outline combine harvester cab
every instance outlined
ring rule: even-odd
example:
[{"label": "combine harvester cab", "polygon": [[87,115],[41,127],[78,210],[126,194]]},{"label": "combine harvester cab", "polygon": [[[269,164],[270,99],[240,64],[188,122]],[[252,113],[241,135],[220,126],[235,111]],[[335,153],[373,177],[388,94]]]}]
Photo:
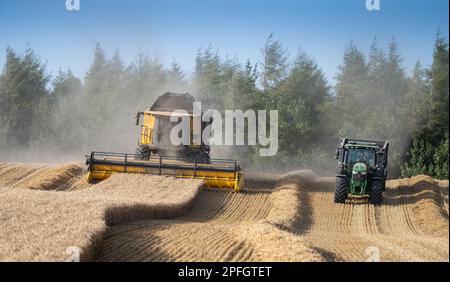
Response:
[{"label": "combine harvester cab", "polygon": [[[225,188],[230,188],[238,192],[243,184],[242,170],[235,160],[219,159],[211,159],[209,154],[210,148],[201,141],[201,145],[195,144],[183,145],[173,146],[168,141],[171,128],[170,117],[173,111],[180,110],[185,112],[178,117],[188,117],[190,122],[190,140],[192,140],[197,131],[193,130],[193,119],[199,117],[194,114],[194,98],[188,94],[168,93],[159,96],[152,107],[143,112],[138,112],[136,119],[136,125],[140,124],[140,117],[143,116],[138,145],[135,154],[100,152],[92,152],[87,158],[86,162],[89,171],[88,182],[94,183],[108,178],[112,173],[137,173],[172,176],[179,178],[188,178],[203,179],[206,187]],[[209,123],[201,121],[201,131]]]},{"label": "combine harvester cab", "polygon": [[336,158],[338,161],[338,170],[336,176],[336,188],[334,200],[337,203],[344,203],[350,194],[351,198],[368,197],[370,203],[378,205],[382,203],[382,194],[385,189],[385,185],[387,177],[387,165],[389,145],[388,141],[381,141],[354,139],[344,138],[336,152]]}]

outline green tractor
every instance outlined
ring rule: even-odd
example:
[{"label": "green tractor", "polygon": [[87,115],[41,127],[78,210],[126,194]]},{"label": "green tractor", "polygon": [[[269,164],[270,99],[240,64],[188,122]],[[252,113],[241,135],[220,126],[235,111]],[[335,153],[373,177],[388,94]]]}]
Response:
[{"label": "green tractor", "polygon": [[387,166],[389,143],[385,141],[364,140],[344,138],[336,152],[336,157],[339,166],[336,176],[336,188],[334,200],[337,203],[344,203],[350,194],[353,197],[368,197],[371,204],[377,205],[382,204],[382,194],[385,189],[385,185],[387,176]]}]

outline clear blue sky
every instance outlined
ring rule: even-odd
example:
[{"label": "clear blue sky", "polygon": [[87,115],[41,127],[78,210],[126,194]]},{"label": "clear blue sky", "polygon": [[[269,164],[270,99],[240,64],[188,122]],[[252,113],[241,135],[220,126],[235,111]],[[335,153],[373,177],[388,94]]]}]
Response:
[{"label": "clear blue sky", "polygon": [[332,84],[346,44],[352,40],[366,53],[375,35],[382,46],[386,46],[393,36],[397,40],[408,71],[412,68],[416,60],[420,59],[425,66],[431,64],[433,45],[438,28],[448,38],[449,0],[381,0],[381,11],[368,11],[365,7],[365,0],[298,0],[294,1],[242,0],[157,0],[81,0],[81,10],[69,12],[65,7],[66,0],[0,0],[0,66],[4,66],[6,46],[10,46],[19,52],[23,51],[28,43],[47,64],[49,73],[54,75],[59,68],[71,68],[77,76],[82,78],[92,61],[95,42],[100,42],[110,56],[115,49],[119,49],[124,61],[129,64],[139,49],[152,55],[157,54],[167,66],[174,57],[188,74],[193,69],[195,55],[199,47],[207,47],[209,43],[223,55],[236,56],[242,61],[248,58],[254,62],[260,59],[260,48],[272,31],[293,57],[300,48],[316,60]]}]

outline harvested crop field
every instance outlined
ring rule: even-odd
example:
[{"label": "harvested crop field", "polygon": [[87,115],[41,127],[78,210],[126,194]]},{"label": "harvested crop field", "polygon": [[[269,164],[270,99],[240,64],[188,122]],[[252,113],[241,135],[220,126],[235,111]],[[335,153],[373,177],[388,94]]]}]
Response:
[{"label": "harvested crop field", "polygon": [[84,253],[83,260],[116,261],[362,261],[379,259],[383,261],[449,261],[448,181],[436,181],[426,176],[388,181],[383,206],[373,206],[357,200],[343,204],[333,203],[334,178],[316,177],[311,171],[297,171],[281,176],[247,175],[244,190],[238,194],[227,190],[201,188],[201,182],[194,180],[184,180],[153,176],[118,174],[96,185],[87,185],[84,181],[84,173],[80,166],[74,165],[51,167],[44,165],[31,166],[0,164],[0,206],[0,227],[8,232],[0,233],[0,260],[65,260],[67,246],[81,246]]},{"label": "harvested crop field", "polygon": [[300,212],[304,216],[297,226],[295,232],[305,238],[307,242],[317,250],[322,250],[324,254],[328,254],[332,260],[351,261],[364,261],[371,258],[371,249],[378,248],[380,261],[449,261],[449,240],[448,236],[449,228],[448,213],[445,212],[445,200],[448,196],[448,180],[444,186],[428,177],[420,176],[415,178],[388,181],[382,206],[375,206],[362,202],[349,203],[338,205],[333,203],[334,179],[318,179],[309,186],[302,197],[303,201]]},{"label": "harvested crop field", "polygon": [[[128,223],[112,227],[108,232],[102,246],[99,259],[107,261],[123,260],[156,261],[278,261],[364,261],[374,259],[373,248],[378,248],[380,261],[449,261],[448,229],[448,215],[445,211],[448,201],[448,182],[439,183],[427,177],[389,181],[385,196],[385,205],[376,207],[362,202],[357,202],[338,205],[333,202],[334,178],[317,178],[307,172],[294,172],[271,183],[254,181],[240,194],[214,190],[204,190],[200,192],[192,211],[181,217],[171,220],[147,220]],[[127,251],[132,246],[132,252]]]},{"label": "harvested crop field", "polygon": [[[192,203],[202,182],[198,180],[182,180],[178,181],[162,176],[116,174],[101,183],[94,185],[87,185],[84,173],[72,173],[76,165],[72,165],[57,167],[13,165],[11,169],[3,169],[14,173],[14,182],[4,173],[0,175],[0,180],[11,184],[0,188],[0,261],[64,261],[70,257],[65,251],[73,245],[81,250],[81,260],[91,260],[97,257],[97,248],[108,226],[126,221],[147,218],[170,218],[185,213]],[[60,180],[67,176],[66,183]],[[48,191],[49,187],[53,187],[52,191]]]},{"label": "harvested crop field", "polygon": [[[286,213],[273,214],[273,199],[277,193],[284,193],[283,188],[274,191],[273,184],[259,183],[259,187],[251,188],[239,193],[214,189],[202,190],[196,200],[191,211],[184,215],[172,220],[144,220],[115,226],[108,231],[101,248],[99,260],[110,261],[119,260],[138,261],[285,261],[321,261],[322,257],[303,243],[301,239],[277,228],[272,224],[285,222],[290,219],[284,217]],[[290,193],[296,193],[292,186],[284,189],[291,189]]]}]

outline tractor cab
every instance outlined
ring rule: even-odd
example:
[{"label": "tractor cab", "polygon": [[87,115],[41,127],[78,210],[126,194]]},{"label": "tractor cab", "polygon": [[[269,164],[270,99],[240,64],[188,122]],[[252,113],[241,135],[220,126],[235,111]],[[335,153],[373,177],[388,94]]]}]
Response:
[{"label": "tractor cab", "polygon": [[375,166],[376,160],[376,154],[374,149],[370,148],[361,148],[357,147],[355,148],[351,147],[345,152],[347,152],[347,156],[349,165],[351,166],[357,163],[364,163],[373,168]]}]

